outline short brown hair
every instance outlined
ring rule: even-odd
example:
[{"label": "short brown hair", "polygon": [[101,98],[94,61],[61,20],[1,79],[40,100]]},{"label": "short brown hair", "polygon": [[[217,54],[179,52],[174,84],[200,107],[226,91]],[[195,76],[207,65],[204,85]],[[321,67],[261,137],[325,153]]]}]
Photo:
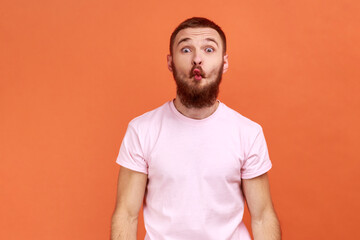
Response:
[{"label": "short brown hair", "polygon": [[226,38],[224,33],[220,27],[212,21],[208,19],[201,17],[192,17],[182,22],[173,32],[170,38],[170,52],[171,56],[173,53],[172,46],[173,48],[174,41],[177,34],[180,31],[187,28],[203,28],[207,27],[212,28],[218,32],[222,40],[223,44],[223,54],[227,53],[226,52]]}]

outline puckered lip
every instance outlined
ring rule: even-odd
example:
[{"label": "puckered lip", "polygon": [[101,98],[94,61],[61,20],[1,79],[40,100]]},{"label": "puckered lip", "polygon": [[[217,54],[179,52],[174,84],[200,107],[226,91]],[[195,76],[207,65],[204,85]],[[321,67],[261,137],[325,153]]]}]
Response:
[{"label": "puckered lip", "polygon": [[201,75],[201,71],[199,69],[195,69],[194,68],[193,73],[197,75]]},{"label": "puckered lip", "polygon": [[191,77],[190,75],[191,78],[195,76],[202,76],[200,77],[205,78],[204,74],[200,69],[196,68],[191,72]]}]

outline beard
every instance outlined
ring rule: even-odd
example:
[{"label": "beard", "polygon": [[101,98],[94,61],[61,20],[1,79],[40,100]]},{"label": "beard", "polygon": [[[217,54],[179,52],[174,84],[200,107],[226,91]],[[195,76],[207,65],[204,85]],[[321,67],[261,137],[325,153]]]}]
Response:
[{"label": "beard", "polygon": [[[213,81],[202,87],[200,87],[201,81],[205,80],[203,79],[199,81],[197,80],[193,81],[191,77],[191,79],[193,84],[189,84],[186,80],[187,76],[184,75],[180,76],[177,71],[175,66],[172,62],[173,75],[177,86],[177,94],[179,97],[182,104],[188,108],[201,108],[208,107],[212,106],[216,102],[219,92],[219,86],[221,82],[222,78],[223,68],[223,62],[220,68],[217,72],[215,77],[215,81]],[[189,76],[193,76],[192,73],[195,67],[190,70]],[[201,71],[202,73],[202,69],[200,67]]]}]

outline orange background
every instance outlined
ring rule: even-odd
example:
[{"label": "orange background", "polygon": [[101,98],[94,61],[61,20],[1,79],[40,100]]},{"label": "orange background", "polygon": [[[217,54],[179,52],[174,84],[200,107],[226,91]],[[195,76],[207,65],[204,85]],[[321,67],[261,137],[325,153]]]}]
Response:
[{"label": "orange background", "polygon": [[[133,118],[162,104],[175,96],[175,83],[166,66],[166,57],[171,32],[184,19],[194,16],[203,16],[212,19],[222,27],[228,37],[229,70],[224,76],[220,91],[220,100],[243,115],[261,124],[267,140],[273,168],[269,173],[274,203],[282,225],[284,239],[360,239],[359,225],[360,179],[359,175],[360,71],[359,0],[238,1],[127,1],[59,0],[9,1],[1,0],[0,5],[0,210],[0,239],[84,239],[88,240],[109,239],[111,215],[115,205],[117,178],[119,167],[115,162],[128,122]],[[141,212],[138,239],[143,239],[145,231]],[[249,227],[249,213],[244,216]]]}]

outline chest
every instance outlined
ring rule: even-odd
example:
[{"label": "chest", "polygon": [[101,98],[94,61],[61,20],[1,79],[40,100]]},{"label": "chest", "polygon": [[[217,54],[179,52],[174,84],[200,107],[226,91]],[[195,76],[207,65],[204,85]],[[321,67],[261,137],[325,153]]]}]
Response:
[{"label": "chest", "polygon": [[149,164],[149,179],[156,176],[157,179],[170,182],[181,179],[185,182],[194,182],[194,178],[199,178],[199,180],[210,182],[217,182],[221,181],[230,182],[240,182],[240,170],[241,168],[239,159],[241,155],[240,139],[238,138],[236,133],[226,128],[180,128],[165,129],[159,136],[150,155]]}]

